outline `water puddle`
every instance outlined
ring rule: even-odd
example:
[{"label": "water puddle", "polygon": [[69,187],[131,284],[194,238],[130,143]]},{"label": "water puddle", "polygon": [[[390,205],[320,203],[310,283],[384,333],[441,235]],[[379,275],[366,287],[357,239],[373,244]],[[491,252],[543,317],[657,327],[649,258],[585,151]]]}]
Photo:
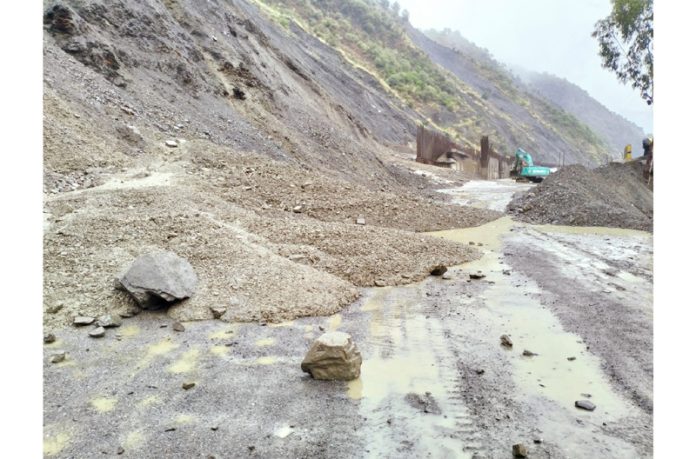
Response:
[{"label": "water puddle", "polygon": [[[436,236],[462,243],[470,241],[484,242],[483,255],[479,260],[463,264],[460,268],[470,272],[481,272],[486,275],[485,279],[476,282],[484,282],[485,290],[471,302],[478,300],[481,307],[473,309],[475,318],[491,330],[491,345],[498,345],[500,336],[505,333],[511,337],[513,346],[508,355],[514,369],[514,379],[524,393],[523,397],[538,396],[553,400],[562,407],[573,412],[577,410],[574,406],[574,401],[588,397],[581,394],[590,394],[592,401],[603,415],[603,419],[618,419],[628,414],[629,406],[613,389],[601,368],[601,361],[586,350],[579,336],[565,331],[556,316],[542,305],[536,297],[540,289],[533,280],[516,278],[502,273],[509,268],[502,260],[501,247],[503,239],[516,224],[508,216],[479,227],[431,233]],[[522,356],[524,349],[538,355]]]},{"label": "water puddle", "polygon": [[191,349],[183,354],[176,362],[169,366],[168,371],[171,373],[188,373],[192,371],[196,366],[199,353],[200,353],[198,349]]},{"label": "water puddle", "polygon": [[528,183],[518,183],[511,179],[502,179],[500,180],[472,180],[460,187],[437,190],[440,192],[452,196],[452,202],[456,204],[500,211],[504,211],[507,205],[515,193],[521,191],[525,191],[536,185]]},{"label": "water puddle", "polygon": [[[384,288],[373,290],[360,309],[361,313],[369,314],[369,354],[364,354],[360,378],[348,383],[347,393],[350,398],[360,401],[360,410],[366,420],[365,433],[368,442],[365,446],[368,457],[388,457],[396,451],[408,452],[409,457],[450,457],[471,458],[479,445],[467,410],[457,392],[457,371],[448,349],[448,343],[439,320],[422,314],[420,300],[423,293],[419,285],[415,286]],[[412,403],[413,399],[432,401],[433,407],[422,409]]]}]

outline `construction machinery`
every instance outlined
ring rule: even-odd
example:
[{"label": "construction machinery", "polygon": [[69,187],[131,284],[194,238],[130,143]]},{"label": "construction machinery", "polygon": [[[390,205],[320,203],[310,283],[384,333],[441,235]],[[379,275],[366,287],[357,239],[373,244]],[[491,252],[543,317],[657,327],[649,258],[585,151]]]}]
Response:
[{"label": "construction machinery", "polygon": [[546,177],[551,173],[551,168],[540,166],[535,166],[531,154],[530,154],[521,148],[518,148],[515,154],[515,162],[514,167],[510,174],[511,177],[516,177],[518,181],[525,181],[525,180],[537,183],[541,182]]}]

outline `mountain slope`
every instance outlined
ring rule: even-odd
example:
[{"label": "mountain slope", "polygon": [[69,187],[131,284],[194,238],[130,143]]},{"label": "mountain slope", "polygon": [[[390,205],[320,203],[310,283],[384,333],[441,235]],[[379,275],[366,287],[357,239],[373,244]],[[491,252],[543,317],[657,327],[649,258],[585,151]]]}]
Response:
[{"label": "mountain slope", "polygon": [[477,69],[477,81],[471,81],[464,57],[459,53],[430,40],[389,9],[377,2],[365,0],[326,0],[322,1],[298,0],[259,0],[279,23],[298,23],[306,30],[338,49],[354,66],[366,69],[381,82],[385,90],[392,93],[427,119],[433,125],[446,131],[461,142],[477,143],[481,135],[488,135],[499,150],[511,154],[518,145],[534,151],[540,161],[557,162],[561,154],[565,154],[567,162],[595,165],[605,161],[608,148],[591,130],[564,111],[530,95],[516,90],[500,73],[492,74],[484,69]]},{"label": "mountain slope", "polygon": [[620,158],[626,144],[631,144],[637,154],[642,154],[641,143],[645,135],[642,129],[634,123],[611,111],[589,95],[586,91],[574,84],[562,78],[547,73],[527,72],[520,72],[520,75],[530,89],[539,95],[556,104],[583,122],[606,141],[612,147],[612,157]]}]

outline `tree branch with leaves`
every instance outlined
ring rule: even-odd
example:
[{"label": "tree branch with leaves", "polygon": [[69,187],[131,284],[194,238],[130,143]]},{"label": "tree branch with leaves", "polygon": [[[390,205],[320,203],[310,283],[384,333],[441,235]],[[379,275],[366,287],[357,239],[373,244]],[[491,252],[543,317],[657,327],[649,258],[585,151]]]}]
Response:
[{"label": "tree branch with leaves", "polygon": [[641,97],[650,105],[653,101],[653,0],[612,0],[612,11],[607,17],[597,22],[592,36],[598,40],[600,50],[599,54],[602,59],[602,66],[613,71],[622,83],[630,83],[632,87],[640,91]]}]

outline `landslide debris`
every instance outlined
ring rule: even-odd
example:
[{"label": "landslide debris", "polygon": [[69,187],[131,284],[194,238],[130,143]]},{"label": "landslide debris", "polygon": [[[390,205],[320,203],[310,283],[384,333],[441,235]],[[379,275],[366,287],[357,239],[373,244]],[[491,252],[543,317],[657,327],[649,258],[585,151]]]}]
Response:
[{"label": "landslide debris", "polygon": [[642,177],[642,165],[639,160],[627,163],[611,163],[605,166],[591,170],[579,165],[574,165],[563,168],[549,176],[543,183],[525,192],[515,195],[507,208],[507,212],[522,221],[539,224],[552,224],[572,226],[588,226],[611,227],[652,231],[653,223],[653,196]]}]

